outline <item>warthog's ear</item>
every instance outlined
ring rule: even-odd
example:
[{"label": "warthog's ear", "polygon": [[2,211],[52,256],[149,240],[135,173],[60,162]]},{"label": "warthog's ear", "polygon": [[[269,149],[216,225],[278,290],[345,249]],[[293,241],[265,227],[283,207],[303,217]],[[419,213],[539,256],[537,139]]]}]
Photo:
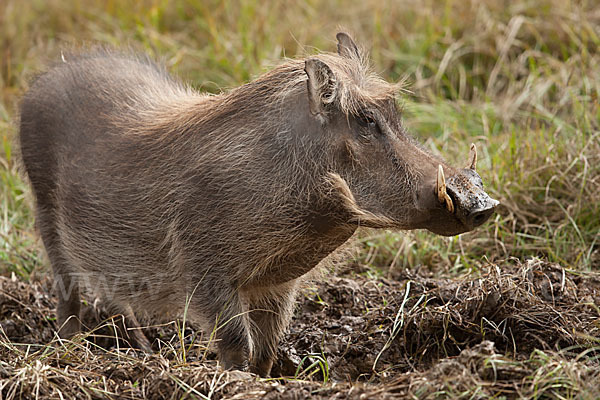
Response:
[{"label": "warthog's ear", "polygon": [[305,71],[308,77],[307,84],[310,110],[312,114],[325,117],[326,113],[325,107],[336,99],[337,84],[334,73],[327,64],[316,58],[310,58],[305,61]]},{"label": "warthog's ear", "polygon": [[336,36],[338,41],[337,48],[338,54],[343,57],[349,58],[360,59],[360,52],[357,46],[353,40],[348,34],[343,32],[339,32]]}]

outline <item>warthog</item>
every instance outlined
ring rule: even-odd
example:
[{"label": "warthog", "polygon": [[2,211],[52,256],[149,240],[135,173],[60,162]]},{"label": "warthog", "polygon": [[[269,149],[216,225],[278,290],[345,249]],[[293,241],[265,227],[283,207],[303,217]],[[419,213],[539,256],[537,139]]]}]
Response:
[{"label": "warthog", "polygon": [[[23,161],[37,201],[37,224],[59,287],[58,319],[60,337],[69,337],[79,331],[80,293],[86,286],[121,311],[130,325],[137,326],[136,317],[155,318],[187,313],[187,318],[215,330],[219,357],[224,368],[247,368],[264,376],[270,373],[277,345],[291,318],[297,287],[307,273],[351,237],[359,226],[408,230],[423,228],[445,236],[470,231],[487,220],[498,203],[483,192],[482,181],[475,171],[476,153],[473,146],[467,169],[455,169],[418,146],[404,130],[395,98],[400,86],[387,83],[371,72],[365,56],[346,33],[338,33],[337,55],[328,53],[287,61],[250,83],[218,95],[202,94],[172,78],[163,68],[146,59],[103,50],[67,58],[37,78],[21,102],[20,145]],[[138,345],[148,351],[150,344],[141,332],[133,331]]]}]

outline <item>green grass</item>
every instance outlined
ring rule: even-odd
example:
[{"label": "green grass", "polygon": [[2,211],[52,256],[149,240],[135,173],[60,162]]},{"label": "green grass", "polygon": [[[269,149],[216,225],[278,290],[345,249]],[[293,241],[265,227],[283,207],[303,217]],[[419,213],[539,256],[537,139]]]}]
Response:
[{"label": "green grass", "polygon": [[[10,271],[27,278],[32,271],[41,268],[41,253],[34,230],[33,215],[27,195],[29,189],[19,177],[11,147],[10,125],[8,114],[4,112],[0,115],[0,132],[2,136],[2,157],[0,157],[0,178],[1,182],[0,191],[0,270],[5,273]],[[0,105],[0,112],[4,110]]]},{"label": "green grass", "polygon": [[411,92],[402,99],[407,126],[428,148],[458,165],[466,163],[469,142],[476,142],[480,151],[479,170],[490,193],[504,204],[500,211],[486,226],[459,238],[441,238],[425,232],[377,234],[364,240],[363,261],[371,250],[377,253],[367,261],[380,268],[425,266],[459,270],[476,268],[486,259],[539,256],[572,268],[592,269],[600,266],[600,109],[597,104],[600,85],[598,17],[592,2],[548,0],[505,3],[487,1],[467,3],[456,1],[388,2],[367,1],[360,4],[319,0],[295,3],[247,1],[116,1],[4,0],[0,6],[0,132],[3,147],[0,156],[1,195],[0,256],[3,270],[26,276],[43,265],[35,238],[27,188],[16,174],[14,149],[9,146],[15,135],[16,105],[30,78],[48,62],[59,59],[61,50],[98,43],[137,49],[164,61],[170,70],[200,89],[215,92],[247,82],[283,58],[335,48],[335,33],[341,26],[353,33],[356,39],[370,49],[374,67],[390,80],[409,79]]}]

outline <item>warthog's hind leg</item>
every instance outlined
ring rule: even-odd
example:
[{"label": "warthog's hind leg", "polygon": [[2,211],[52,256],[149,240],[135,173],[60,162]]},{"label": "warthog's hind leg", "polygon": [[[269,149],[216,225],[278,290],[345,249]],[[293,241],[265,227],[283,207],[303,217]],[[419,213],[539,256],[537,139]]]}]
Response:
[{"label": "warthog's hind leg", "polygon": [[132,345],[140,349],[149,354],[153,353],[152,352],[151,343],[143,332],[140,324],[139,323],[131,306],[127,306],[124,311],[126,334],[129,338]]},{"label": "warthog's hind leg", "polygon": [[81,330],[80,311],[81,303],[79,285],[77,279],[73,276],[69,267],[63,256],[61,245],[54,221],[53,214],[42,206],[38,205],[36,217],[36,222],[49,259],[53,270],[54,280],[54,289],[58,298],[57,311],[58,335],[64,339],[69,339]]}]

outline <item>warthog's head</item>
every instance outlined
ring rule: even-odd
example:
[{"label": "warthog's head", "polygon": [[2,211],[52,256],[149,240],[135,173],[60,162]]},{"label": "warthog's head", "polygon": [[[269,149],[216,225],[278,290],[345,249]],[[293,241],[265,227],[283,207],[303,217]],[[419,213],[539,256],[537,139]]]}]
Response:
[{"label": "warthog's head", "polygon": [[418,146],[402,127],[400,114],[395,97],[399,88],[382,80],[369,71],[365,57],[347,34],[338,33],[338,54],[324,54],[308,58],[305,62],[310,113],[328,137],[328,150],[331,167],[328,176],[329,182],[356,224],[369,227],[411,229],[424,228],[441,235],[454,235],[469,231],[482,224],[490,217],[499,203],[484,192],[482,181],[476,171],[477,153],[472,144],[466,169],[455,169]]}]

